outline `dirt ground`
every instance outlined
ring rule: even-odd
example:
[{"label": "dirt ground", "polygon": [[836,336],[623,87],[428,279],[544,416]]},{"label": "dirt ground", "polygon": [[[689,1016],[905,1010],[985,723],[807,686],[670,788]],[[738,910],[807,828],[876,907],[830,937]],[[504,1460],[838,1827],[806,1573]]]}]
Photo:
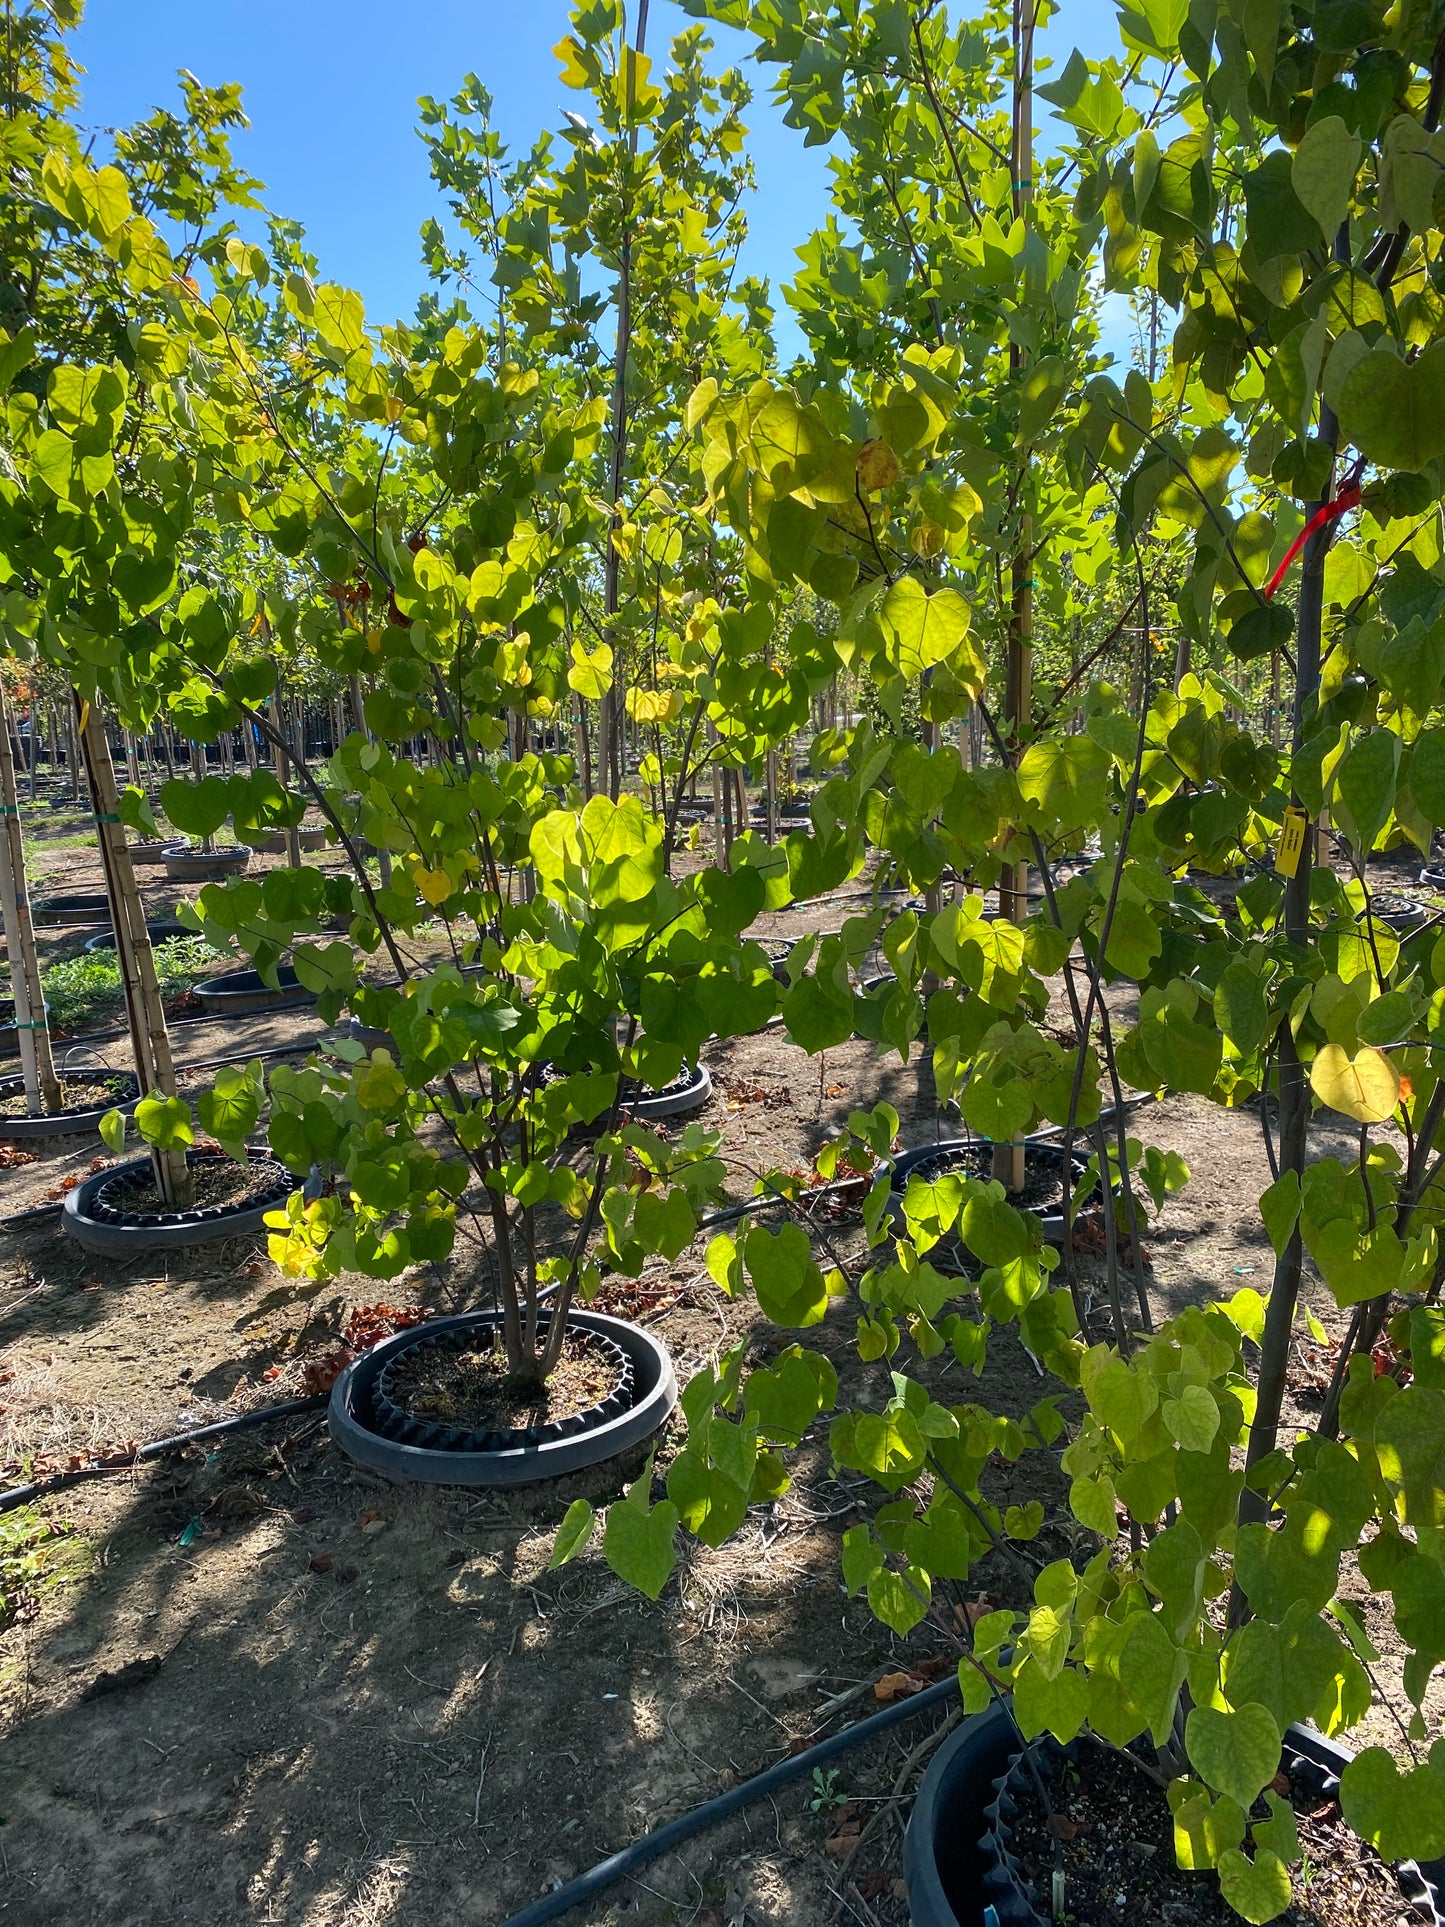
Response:
[{"label": "dirt ground", "polygon": [[[872,1682],[897,1670],[937,1676],[952,1666],[942,1635],[927,1624],[899,1642],[841,1591],[837,1547],[866,1485],[830,1477],[823,1424],[804,1446],[793,1487],[718,1553],[694,1548],[655,1606],[616,1582],[595,1550],[556,1574],[546,1570],[554,1528],[573,1496],[605,1501],[641,1469],[642,1453],[576,1480],[503,1496],[392,1487],[344,1460],[312,1413],[74,1488],[42,1509],[69,1537],[74,1577],[27,1590],[0,1635],[0,1909],[15,1923],[286,1923],[286,1927],[499,1921],[635,1837],[878,1705]],[[95,1261],[49,1225],[0,1227],[0,1451],[8,1484],[79,1451],[169,1435],[247,1406],[298,1396],[306,1363],[335,1343],[349,1309],[383,1299],[450,1310],[489,1300],[480,1252],[464,1222],[454,1259],[385,1288],[361,1278],[304,1290],[282,1281],[255,1239],[124,1262]],[[902,1828],[915,1782],[948,1718],[936,1711],[844,1756],[831,1782],[799,1782],[568,1916],[582,1927],[817,1927],[841,1921],[899,1927]],[[888,1098],[909,1145],[945,1134],[924,1057],[903,1067],[858,1041],[811,1061],[774,1031],[707,1052],[716,1087],[704,1121],[720,1130],[738,1196],[755,1170],[806,1167],[849,1109]],[[1271,1256],[1253,1203],[1269,1180],[1258,1111],[1222,1113],[1195,1099],[1140,1109],[1131,1128],[1188,1160],[1193,1181],[1146,1239],[1155,1316],[1269,1278]],[[763,1358],[778,1339],[711,1286],[700,1239],[677,1265],[658,1264],[619,1303],[658,1331],[684,1377],[742,1333]],[[952,1366],[925,1368],[946,1392],[1022,1415],[1046,1389],[1022,1348],[999,1333],[981,1387]],[[1036,1556],[1058,1558],[1073,1542],[1056,1454],[993,1470],[989,1497],[1056,1499]],[[181,1062],[318,1033],[315,1013],[177,1029]],[[97,1140],[48,1140],[41,1162],[0,1172],[0,1216],[9,1217],[101,1153]],[[840,1304],[810,1339],[835,1357],[846,1398],[887,1397],[886,1369],[849,1358],[854,1312]],[[1400,1661],[1386,1615],[1359,1586],[1385,1699],[1357,1738],[1393,1743]],[[991,1554],[967,1582],[970,1597],[1022,1605],[1028,1573]],[[863,1248],[856,1222],[827,1222],[819,1245],[843,1262]],[[70,849],[52,875],[86,888],[94,862]],[[1332,1332],[1344,1322],[1318,1286],[1310,1304]],[[820,908],[813,927],[835,929],[847,905]],[[148,908],[168,908],[175,891],[147,884]]]}]

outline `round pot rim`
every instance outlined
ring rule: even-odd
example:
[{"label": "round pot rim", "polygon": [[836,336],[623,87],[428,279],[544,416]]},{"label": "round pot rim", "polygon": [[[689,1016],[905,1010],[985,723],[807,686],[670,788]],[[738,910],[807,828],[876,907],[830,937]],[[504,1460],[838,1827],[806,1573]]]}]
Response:
[{"label": "round pot rim", "polygon": [[466,1313],[429,1321],[387,1338],[344,1369],[332,1389],[327,1425],[334,1442],[353,1460],[396,1481],[478,1487],[507,1487],[537,1482],[603,1463],[646,1439],[659,1429],[676,1404],[678,1387],[670,1352],[654,1334],[625,1320],[573,1306],[567,1320],[612,1339],[632,1359],[639,1394],[630,1409],[597,1427],[564,1437],[484,1452],[452,1452],[403,1444],[372,1431],[365,1421],[371,1388],[394,1353],[419,1332],[441,1334],[479,1324],[495,1324],[499,1312]]},{"label": "round pot rim", "polygon": [[[121,1225],[89,1216],[90,1206],[100,1189],[111,1180],[149,1164],[149,1154],[114,1165],[89,1177],[66,1196],[62,1209],[62,1228],[89,1250],[115,1253],[202,1244],[259,1230],[267,1214],[281,1207],[281,1198],[214,1207],[197,1207],[188,1212],[133,1214],[140,1222]],[[279,1163],[267,1149],[248,1146],[246,1161]],[[187,1152],[188,1165],[215,1154],[193,1150]],[[287,1173],[292,1188],[298,1188],[299,1180]]]},{"label": "round pot rim", "polygon": [[[107,1072],[100,1075],[125,1079],[127,1086],[126,1093],[105,1104],[33,1116],[0,1117],[0,1138],[17,1139],[76,1134],[92,1128],[113,1109],[127,1116],[132,1115],[141,1097],[139,1079],[134,1071]],[[0,1099],[24,1092],[24,1077],[20,1074],[0,1075]],[[59,1074],[63,1084],[70,1075],[62,1070]]]},{"label": "round pot rim", "polygon": [[[992,1798],[978,1816],[984,1824],[979,1842],[985,1874],[980,1901],[992,1901],[1000,1921],[1011,1927],[1048,1927],[1032,1898],[1033,1889],[1017,1873],[1009,1847],[999,1837],[1000,1806],[1008,1781],[1023,1750],[1011,1719],[1004,1723],[1004,1730],[1013,1733],[1015,1739],[996,1779]],[[1321,1775],[1326,1784],[1335,1781],[1355,1755],[1350,1747],[1302,1722],[1290,1723],[1281,1736],[1284,1757],[1291,1754]],[[1400,1883],[1402,1900],[1421,1911],[1421,1920],[1445,1921],[1441,1908],[1445,1887],[1445,1858],[1423,1863],[1407,1859],[1389,1862]],[[1046,1731],[1029,1744],[1054,1743]],[[933,1805],[937,1808],[939,1788],[935,1783]],[[923,1806],[922,1788],[917,1805]]]}]

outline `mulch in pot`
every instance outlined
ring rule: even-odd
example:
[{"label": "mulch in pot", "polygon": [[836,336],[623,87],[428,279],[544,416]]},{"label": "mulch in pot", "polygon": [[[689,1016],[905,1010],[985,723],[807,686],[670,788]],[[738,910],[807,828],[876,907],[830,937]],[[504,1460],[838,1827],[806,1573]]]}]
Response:
[{"label": "mulch in pot", "polygon": [[[135,1094],[133,1080],[125,1073],[109,1077],[99,1074],[95,1076],[61,1076],[60,1083],[65,1111],[91,1110],[104,1105],[122,1103]],[[19,1117],[28,1115],[26,1094],[22,1090],[8,1097],[0,1097],[0,1117]]]},{"label": "mulch in pot", "polygon": [[[194,1182],[194,1202],[186,1210],[223,1206],[238,1208],[271,1192],[277,1181],[277,1167],[271,1162],[240,1164],[225,1156],[193,1157],[189,1165]],[[149,1165],[108,1186],[105,1203],[115,1211],[142,1213],[173,1213],[177,1208],[163,1202],[156,1187],[152,1169]]]},{"label": "mulch in pot", "polygon": [[515,1381],[510,1375],[505,1348],[500,1339],[463,1346],[437,1344],[417,1347],[396,1364],[387,1388],[392,1401],[414,1418],[435,1421],[463,1431],[522,1430],[567,1420],[604,1402],[619,1385],[617,1363],[581,1329],[567,1331],[558,1364],[543,1388]]},{"label": "mulch in pot", "polygon": [[[1062,1208],[1063,1191],[1058,1160],[1037,1156],[1030,1146],[1025,1152],[1025,1173],[1023,1190],[1007,1193],[1008,1202],[1017,1209],[1043,1214]],[[980,1141],[963,1156],[954,1151],[940,1152],[935,1159],[923,1160],[909,1170],[907,1182],[917,1178],[932,1185],[950,1174],[988,1180],[992,1175],[993,1144]],[[1079,1188],[1077,1177],[1072,1192],[1077,1200]]]},{"label": "mulch in pot", "polygon": [[[1225,1902],[1214,1872],[1183,1870],[1176,1863],[1172,1819],[1163,1790],[1114,1748],[1084,1737],[1073,1762],[1042,1746],[1034,1754],[1054,1807],[1065,1872],[1065,1913],[1073,1927],[1121,1927],[1121,1923],[1162,1923],[1164,1927],[1240,1927],[1240,1916]],[[1292,1870],[1296,1900],[1277,1920],[1280,1927],[1395,1927],[1401,1920],[1418,1918],[1406,1903],[1393,1870],[1344,1825],[1336,1799],[1318,1796],[1281,1774],[1274,1787],[1295,1803],[1303,1861]],[[1054,1864],[1055,1838],[1030,1776],[1023,1772],[1012,1779],[1016,1807],[1011,1847],[1046,1914]],[[1261,1800],[1253,1817],[1266,1819],[1268,1810]]]}]

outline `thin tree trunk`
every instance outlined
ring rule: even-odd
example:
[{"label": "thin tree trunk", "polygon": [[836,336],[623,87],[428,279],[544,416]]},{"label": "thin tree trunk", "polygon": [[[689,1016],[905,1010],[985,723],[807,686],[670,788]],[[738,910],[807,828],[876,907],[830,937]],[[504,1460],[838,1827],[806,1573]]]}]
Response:
[{"label": "thin tree trunk", "polygon": [[[278,739],[275,746],[276,772],[277,781],[283,790],[288,790],[291,778],[291,757],[289,751],[291,738],[285,704],[278,693],[271,698],[272,716]],[[300,867],[299,826],[291,826],[286,829],[287,861],[293,867]]]},{"label": "thin tree trunk", "polygon": [[[137,1074],[143,1095],[176,1096],[176,1084],[168,1032],[155,969],[152,947],[133,866],[119,815],[114,769],[105,728],[97,709],[75,692],[77,732],[86,766],[111,912]],[[158,1195],[172,1208],[186,1209],[194,1202],[194,1184],[184,1150],[151,1149]]]},{"label": "thin tree trunk", "polygon": [[[1298,1220],[1282,1253],[1277,1259],[1262,1332],[1255,1412],[1246,1455],[1246,1471],[1274,1449],[1285,1390],[1290,1346],[1301,1279],[1303,1248]],[[1296,753],[1307,733],[1320,680],[1325,566],[1335,524],[1327,523],[1311,537],[1304,550],[1297,614],[1296,677],[1293,736]],[[1278,1067],[1280,1119],[1279,1166],[1281,1178],[1289,1171],[1302,1179],[1306,1163],[1311,1096],[1306,1069],[1299,1058],[1291,1026],[1286,1022],[1279,1030]],[[1306,837],[1295,875],[1285,881],[1283,917],[1287,940],[1302,951],[1308,946],[1313,839]],[[1333,410],[1320,402],[1320,438],[1331,450],[1331,465],[1321,504],[1313,504],[1306,510],[1307,519],[1335,494],[1334,453],[1339,432]],[[1265,1518],[1266,1499],[1245,1485],[1238,1510],[1241,1523]],[[1230,1601],[1231,1623],[1240,1623],[1247,1609],[1237,1586]],[[1292,804],[1304,807],[1295,793]]]},{"label": "thin tree trunk", "polygon": [[[5,727],[0,730],[0,810],[3,814],[3,835],[0,839],[0,908],[3,912],[16,1028],[28,1115],[36,1116],[61,1110],[63,1098],[53,1059],[28,896],[15,767],[6,712]],[[0,710],[4,710],[4,691],[0,685]]]},{"label": "thin tree trunk", "polygon": [[[1011,573],[1011,604],[1006,657],[1005,717],[1013,744],[1021,742],[1030,722],[1033,616],[1033,522],[1026,508],[1020,515]],[[1016,220],[1027,223],[1032,200],[1033,172],[1033,129],[1032,96],[1035,18],[1034,0],[1013,0],[1014,77],[1012,127],[1013,212]],[[1028,865],[1021,861],[1007,867],[1000,890],[1000,913],[1018,925],[1027,917]],[[1016,1193],[1024,1189],[1025,1154],[1023,1145],[995,1146],[990,1174]],[[1019,377],[1028,363],[1024,345],[1014,341],[1010,349],[1011,369]],[[1029,458],[1025,449],[1019,481],[1019,502],[1027,501]]]}]

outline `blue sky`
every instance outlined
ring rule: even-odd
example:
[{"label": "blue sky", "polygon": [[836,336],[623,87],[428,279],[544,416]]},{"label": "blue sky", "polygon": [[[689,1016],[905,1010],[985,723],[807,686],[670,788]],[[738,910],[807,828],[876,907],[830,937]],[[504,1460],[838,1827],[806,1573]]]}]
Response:
[{"label": "blue sky", "polygon": [[[86,69],[81,114],[92,128],[124,124],[175,98],[175,71],[187,67],[205,82],[240,81],[252,129],[237,142],[240,161],[265,183],[267,204],[305,225],[325,276],[359,289],[374,322],[410,313],[425,284],[415,236],[424,218],[441,211],[415,130],[417,96],[450,94],[467,70],[475,71],[495,96],[498,128],[513,146],[525,145],[575,99],[560,83],[551,49],[567,30],[567,0],[340,0],[90,0],[75,51]],[[826,151],[805,148],[767,96],[771,70],[748,66],[756,97],[750,112],[751,140],[761,191],[750,204],[749,270],[770,276],[776,289],[794,271],[793,250],[823,217],[827,206]],[[1094,52],[1113,15],[1104,0],[1066,0],[1049,36],[1064,56],[1075,39]],[[655,53],[688,21],[672,0],[653,0],[648,40]],[[721,55],[740,61],[750,43],[724,29],[712,29]]]}]

